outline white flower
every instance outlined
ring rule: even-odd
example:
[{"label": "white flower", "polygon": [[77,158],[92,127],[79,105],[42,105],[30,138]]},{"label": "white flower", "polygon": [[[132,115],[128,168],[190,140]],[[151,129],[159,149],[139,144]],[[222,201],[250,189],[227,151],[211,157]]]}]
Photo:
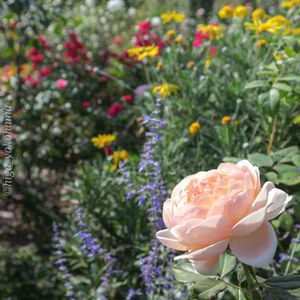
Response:
[{"label": "white flower", "polygon": [[151,23],[153,26],[157,26],[161,25],[161,18],[159,17],[154,17],[151,19]]},{"label": "white flower", "polygon": [[107,9],[111,12],[116,12],[124,9],[125,6],[123,0],[109,0],[106,5]]}]

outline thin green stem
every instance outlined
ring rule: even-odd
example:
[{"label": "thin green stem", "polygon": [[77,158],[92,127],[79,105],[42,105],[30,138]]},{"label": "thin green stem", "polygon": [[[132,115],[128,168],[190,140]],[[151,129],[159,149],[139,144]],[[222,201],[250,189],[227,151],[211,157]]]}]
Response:
[{"label": "thin green stem", "polygon": [[255,284],[253,280],[253,278],[250,271],[248,266],[247,265],[242,263],[242,265],[247,281],[249,289],[251,300],[255,300],[253,291],[255,290]]},{"label": "thin green stem", "polygon": [[[296,243],[294,243],[293,247],[291,252],[290,259],[289,259],[285,269],[284,275],[287,275],[291,264],[293,258],[298,244]],[[296,239],[299,239],[300,237],[300,229],[297,235]]]}]

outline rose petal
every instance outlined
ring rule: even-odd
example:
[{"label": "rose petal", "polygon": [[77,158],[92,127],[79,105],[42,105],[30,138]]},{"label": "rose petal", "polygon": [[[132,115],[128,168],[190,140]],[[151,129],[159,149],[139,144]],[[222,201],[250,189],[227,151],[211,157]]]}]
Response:
[{"label": "rose petal", "polygon": [[156,234],[157,239],[164,245],[168,247],[176,250],[185,251],[187,250],[186,246],[185,246],[178,241],[175,236],[173,236],[169,230],[170,229],[167,229],[159,231]]},{"label": "rose petal", "polygon": [[231,250],[234,255],[242,262],[248,265],[255,267],[264,267],[269,264],[272,260],[274,256],[277,246],[277,241],[275,232],[272,226],[267,221],[255,231],[248,235],[240,237],[236,237],[232,238],[229,244]]},{"label": "rose petal", "polygon": [[241,220],[232,228],[231,232],[231,236],[245,236],[258,229],[264,221],[265,220],[266,212],[266,208],[264,207],[248,215]]},{"label": "rose petal", "polygon": [[233,225],[247,215],[251,206],[253,199],[253,194],[251,190],[250,190],[239,193],[232,202],[232,205],[230,215]]},{"label": "rose petal", "polygon": [[178,256],[175,257],[174,260],[184,259],[195,260],[200,260],[209,259],[215,257],[225,251],[229,243],[229,239],[225,239],[227,240],[223,240],[204,248],[188,253]]},{"label": "rose petal", "polygon": [[274,185],[273,183],[268,181],[263,186],[252,205],[251,212],[255,211],[263,207],[267,204],[268,194],[273,188],[274,190]]},{"label": "rose petal", "polygon": [[257,171],[253,165],[247,160],[241,160],[236,164],[242,171],[247,172],[250,174],[252,181],[254,190],[257,187],[259,182],[258,181],[257,175]]},{"label": "rose petal", "polygon": [[216,256],[216,257],[205,260],[191,261],[196,270],[201,274],[206,275],[216,275],[218,271],[219,261],[219,256]]},{"label": "rose petal", "polygon": [[268,195],[267,206],[267,220],[270,220],[276,218],[284,209],[286,205],[289,201],[289,198],[287,194],[283,191],[279,189],[275,188],[270,191]]},{"label": "rose petal", "polygon": [[190,244],[192,248],[196,247],[197,250],[197,245],[208,245],[214,243],[218,241],[223,240],[229,236],[229,232],[231,228],[230,219],[225,216],[214,216],[202,221],[199,225],[195,226],[186,232],[184,239],[184,242]]},{"label": "rose petal", "polygon": [[225,216],[229,215],[230,211],[231,203],[229,200],[230,200],[230,197],[225,197],[222,199],[218,200],[218,201],[209,211],[208,209],[207,217],[208,219],[208,217],[221,215]]}]

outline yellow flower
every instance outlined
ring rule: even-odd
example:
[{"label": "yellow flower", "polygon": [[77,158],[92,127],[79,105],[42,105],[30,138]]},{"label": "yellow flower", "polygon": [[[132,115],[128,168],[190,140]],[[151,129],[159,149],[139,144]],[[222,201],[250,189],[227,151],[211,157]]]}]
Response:
[{"label": "yellow flower", "polygon": [[190,69],[194,67],[195,63],[194,61],[188,61],[187,66],[188,69]]},{"label": "yellow flower", "polygon": [[198,122],[194,122],[189,126],[188,130],[189,128],[189,133],[192,135],[196,135],[199,131],[201,127],[201,124]]},{"label": "yellow flower", "polygon": [[113,171],[117,170],[120,161],[124,161],[124,160],[128,159],[129,155],[127,151],[123,149],[124,150],[118,151],[114,151],[112,155],[113,160],[114,164],[113,163],[112,169]]},{"label": "yellow flower", "polygon": [[169,38],[173,37],[176,33],[174,30],[168,30],[166,33],[166,34]]},{"label": "yellow flower", "polygon": [[259,34],[263,32],[268,32],[274,34],[286,34],[289,32],[290,28],[290,21],[283,16],[282,15],[278,15],[268,19],[265,23],[259,20],[252,23],[248,22],[244,23],[244,26],[249,30],[255,31],[258,35]]},{"label": "yellow flower", "polygon": [[151,58],[156,57],[159,53],[159,47],[158,47],[154,45],[149,45],[151,46],[140,47],[136,48],[132,48],[128,49],[128,56],[131,57],[138,57],[136,58],[140,61],[146,58]]},{"label": "yellow flower", "polygon": [[252,19],[253,21],[257,21],[267,18],[268,16],[264,10],[260,8],[258,8],[254,10],[252,14]]},{"label": "yellow flower", "polygon": [[273,56],[276,61],[281,61],[286,57],[282,54],[278,53],[274,53]]},{"label": "yellow flower", "polygon": [[156,66],[157,69],[160,70],[162,69],[163,65],[164,64],[160,61],[159,61]]},{"label": "yellow flower", "polygon": [[182,23],[184,21],[185,17],[185,15],[181,13],[179,13],[175,11],[170,11],[172,12],[168,12],[161,14],[161,18],[163,22],[163,24],[167,24],[173,21],[177,23]]},{"label": "yellow flower", "polygon": [[220,19],[229,19],[233,17],[233,14],[234,8],[228,5],[227,5],[223,7],[219,10],[218,15]]},{"label": "yellow flower", "polygon": [[164,84],[163,84],[156,86],[152,89],[152,91],[154,94],[159,93],[159,95],[163,98],[170,96],[172,94],[177,94],[179,90],[179,86],[178,86],[174,84],[170,84],[166,83]]},{"label": "yellow flower", "polygon": [[224,125],[229,124],[231,120],[231,117],[227,115],[223,117],[221,121],[221,124]]},{"label": "yellow flower", "polygon": [[249,15],[250,11],[248,7],[241,5],[237,5],[239,6],[235,7],[233,14],[234,17],[239,18],[245,18]]},{"label": "yellow flower", "polygon": [[296,6],[300,4],[300,0],[286,0],[287,1],[283,1],[281,4],[282,9],[283,8],[287,8],[292,9],[296,7]]},{"label": "yellow flower", "polygon": [[222,26],[214,24],[204,25],[206,24],[199,24],[197,28],[199,30],[203,31],[204,33],[208,33],[209,35],[210,40],[219,39],[223,36],[222,34],[222,30],[223,30]]},{"label": "yellow flower", "polygon": [[91,140],[95,147],[101,149],[106,147],[116,140],[116,136],[112,134],[102,134],[104,135],[99,134],[98,136],[92,138]]},{"label": "yellow flower", "polygon": [[207,68],[211,65],[211,60],[210,59],[206,59],[204,63],[206,69]]},{"label": "yellow flower", "polygon": [[264,47],[268,43],[266,39],[260,39],[256,41],[256,46],[257,48]]},{"label": "yellow flower", "polygon": [[175,43],[181,43],[182,41],[182,37],[181,36],[177,36],[174,40]]}]

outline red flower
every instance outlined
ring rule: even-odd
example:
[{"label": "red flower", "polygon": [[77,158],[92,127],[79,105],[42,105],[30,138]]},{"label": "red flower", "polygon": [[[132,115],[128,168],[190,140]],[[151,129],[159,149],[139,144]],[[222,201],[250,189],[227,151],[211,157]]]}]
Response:
[{"label": "red flower", "polygon": [[209,34],[207,33],[202,32],[204,31],[196,31],[194,37],[193,46],[194,48],[198,48],[200,46],[204,43],[204,41],[209,39]]},{"label": "red flower", "polygon": [[152,25],[148,20],[144,20],[142,21],[138,24],[138,28],[141,34],[144,35],[150,33],[148,32],[152,29]]},{"label": "red flower", "polygon": [[123,97],[122,95],[122,100],[128,103],[132,103],[133,101],[133,96],[131,95],[124,95]]},{"label": "red flower", "polygon": [[42,53],[39,53],[35,47],[32,47],[29,52],[28,57],[32,62],[33,63],[40,63],[43,59],[44,57]]},{"label": "red flower", "polygon": [[108,80],[107,76],[103,75],[102,75],[100,79],[100,80],[102,83],[106,83]]},{"label": "red flower", "polygon": [[87,108],[91,106],[91,103],[88,101],[84,101],[82,104],[83,109],[84,108]]},{"label": "red flower", "polygon": [[86,58],[87,50],[86,52],[84,44],[80,42],[76,34],[72,32],[69,35],[69,40],[68,40],[64,43],[65,55],[65,62],[68,64],[73,63],[77,63],[81,60]]},{"label": "red flower", "polygon": [[217,55],[217,48],[215,47],[210,47],[209,50],[211,58],[215,58]]},{"label": "red flower", "polygon": [[51,74],[51,70],[47,67],[45,67],[45,68],[38,71],[37,71],[40,76],[49,76]]},{"label": "red flower", "polygon": [[106,147],[105,146],[104,151],[107,157],[108,156],[112,154],[112,149],[110,147]]},{"label": "red flower", "polygon": [[108,112],[109,116],[114,117],[118,115],[118,114],[124,110],[124,106],[121,104],[113,104],[109,107]]}]

